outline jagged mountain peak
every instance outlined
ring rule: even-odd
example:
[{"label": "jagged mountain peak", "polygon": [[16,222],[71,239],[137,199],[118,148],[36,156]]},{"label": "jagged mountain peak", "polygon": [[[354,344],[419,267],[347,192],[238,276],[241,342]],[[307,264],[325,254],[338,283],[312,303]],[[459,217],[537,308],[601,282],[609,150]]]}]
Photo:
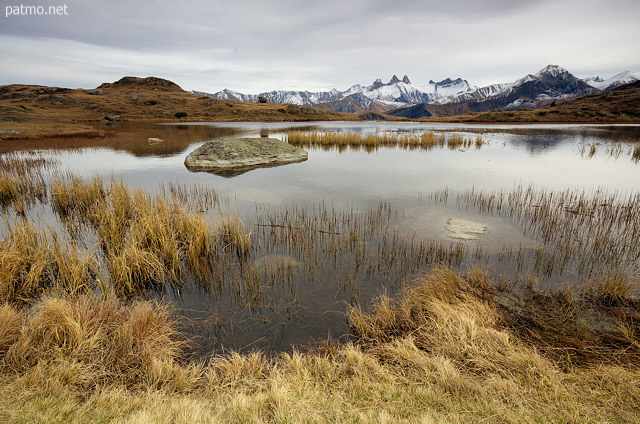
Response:
[{"label": "jagged mountain peak", "polygon": [[447,78],[437,83],[434,83],[439,86],[446,86],[454,84],[459,84],[464,82],[466,81],[461,78],[458,78],[454,80],[451,79],[451,78]]},{"label": "jagged mountain peak", "polygon": [[557,65],[548,65],[536,73],[527,75],[511,83],[494,84],[484,87],[473,86],[461,78],[447,78],[437,82],[430,80],[428,85],[420,86],[414,85],[405,74],[401,81],[396,74],[386,83],[379,78],[374,81],[372,85],[364,86],[357,84],[344,91],[334,89],[321,92],[297,91],[275,91],[253,95],[246,95],[227,89],[212,95],[216,97],[256,102],[259,96],[266,97],[270,103],[290,103],[311,106],[317,105],[339,111],[372,110],[379,112],[410,105],[429,104],[439,107],[446,105],[450,112],[497,110],[508,110],[541,107],[555,99],[567,99],[589,94],[624,83],[629,83],[640,79],[640,73],[625,72],[607,80],[600,78],[579,79],[565,69]]},{"label": "jagged mountain peak", "polygon": [[410,81],[408,76],[406,75],[405,74],[401,81],[398,77],[398,76],[394,74],[387,84],[383,83],[381,79],[380,78],[376,79],[370,87],[373,89],[377,89],[384,86],[388,86],[401,83],[410,84],[411,84],[411,81]]},{"label": "jagged mountain peak", "polygon": [[376,89],[381,87],[385,85],[380,78],[379,78],[375,80],[371,86],[374,89]]},{"label": "jagged mountain peak", "polygon": [[548,65],[533,76],[535,77],[541,78],[548,78],[569,77],[574,77],[570,72],[563,68],[557,65]]}]

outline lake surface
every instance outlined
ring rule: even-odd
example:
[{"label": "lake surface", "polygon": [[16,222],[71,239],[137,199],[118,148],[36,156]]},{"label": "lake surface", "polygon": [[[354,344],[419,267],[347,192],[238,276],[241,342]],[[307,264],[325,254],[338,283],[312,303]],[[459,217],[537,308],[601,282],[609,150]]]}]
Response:
[{"label": "lake surface", "polygon": [[[60,167],[81,176],[122,179],[127,185],[157,191],[171,182],[215,189],[223,199],[225,213],[241,215],[255,245],[249,268],[235,269],[236,275],[228,278],[242,282],[248,270],[263,284],[257,292],[233,291],[231,282],[221,291],[207,291],[188,283],[180,289],[151,294],[177,301],[189,333],[200,342],[200,352],[254,348],[278,350],[329,337],[340,340],[349,334],[345,313],[349,305],[367,306],[379,294],[393,294],[434,263],[443,262],[462,269],[475,264],[489,267],[494,276],[507,280],[520,280],[526,275],[549,289],[591,278],[572,258],[563,266],[544,270],[540,268],[541,247],[548,243],[516,219],[461,203],[458,197],[470,191],[487,193],[508,192],[524,187],[555,192],[574,190],[597,193],[601,189],[623,199],[640,191],[640,166],[632,153],[640,141],[640,126],[542,125],[480,125],[367,122],[312,122],[308,123],[214,123],[143,126],[130,139],[117,143],[106,141],[76,141],[68,145],[51,146],[37,142],[5,144],[2,152],[17,150],[36,152],[59,162]],[[255,170],[230,178],[202,172],[192,173],[183,166],[186,155],[210,138],[238,134],[251,137],[267,136],[285,139],[289,130],[349,132],[364,134],[442,132],[472,138],[481,135],[486,144],[462,149],[436,148],[428,150],[381,147],[369,152],[362,149],[335,149],[307,148],[310,157],[305,162]],[[313,241],[302,247],[282,242],[281,226],[287,221],[310,226],[304,237]],[[634,277],[639,276],[637,258],[625,259],[624,269]],[[148,136],[166,140],[154,145],[147,143]],[[372,262],[382,254],[386,266]],[[220,210],[208,212],[213,223]]]}]

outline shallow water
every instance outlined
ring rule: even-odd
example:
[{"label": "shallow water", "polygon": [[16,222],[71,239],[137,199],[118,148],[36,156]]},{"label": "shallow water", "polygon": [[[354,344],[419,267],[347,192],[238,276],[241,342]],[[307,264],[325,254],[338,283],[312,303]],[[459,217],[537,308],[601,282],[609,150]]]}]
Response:
[{"label": "shallow water", "polygon": [[[480,213],[456,203],[456,196],[471,188],[488,192],[531,186],[560,191],[574,188],[595,191],[601,187],[622,197],[640,190],[640,165],[631,158],[632,149],[640,140],[640,126],[537,125],[497,126],[369,122],[321,122],[313,123],[218,123],[144,126],[134,140],[113,145],[106,141],[75,141],[73,145],[50,146],[50,142],[4,144],[3,152],[14,150],[37,151],[60,162],[60,166],[86,178],[98,174],[106,180],[115,177],[129,185],[153,191],[167,183],[196,184],[229,196],[225,208],[231,213],[239,213],[257,246],[249,263],[234,271],[239,280],[249,273],[263,284],[256,292],[231,290],[207,291],[189,282],[178,289],[156,294],[176,301],[182,310],[187,330],[200,341],[201,351],[229,349],[285,349],[317,339],[344,338],[349,333],[344,314],[350,304],[368,305],[374,297],[383,293],[392,294],[433,263],[434,252],[450,249],[447,259],[451,265],[463,267],[472,264],[490,265],[493,272],[507,279],[535,271],[536,252],[544,242],[507,217]],[[414,150],[395,148],[327,150],[308,147],[309,157],[305,162],[255,170],[230,178],[188,171],[183,164],[186,155],[210,138],[235,134],[284,138],[290,129],[369,133],[442,131],[474,138],[480,133],[486,142],[482,148]],[[331,236],[318,218],[313,241],[318,251],[278,245],[265,222],[282,219],[282,211],[308,209],[305,213],[364,220],[381,205],[391,211],[375,233],[359,235],[353,243],[340,238],[350,230],[345,227]],[[572,265],[539,276],[539,280],[550,287],[583,277]],[[370,261],[377,255],[386,255],[384,267]],[[147,144],[147,136],[166,140],[158,144]],[[464,258],[456,257],[456,249],[465,249]],[[216,219],[216,212],[210,212],[211,221]]]}]

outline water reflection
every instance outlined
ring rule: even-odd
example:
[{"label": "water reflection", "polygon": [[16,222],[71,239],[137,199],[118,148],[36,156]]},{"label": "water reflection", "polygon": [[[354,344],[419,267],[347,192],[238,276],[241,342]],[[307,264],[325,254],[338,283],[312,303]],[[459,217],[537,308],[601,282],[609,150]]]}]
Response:
[{"label": "water reflection", "polygon": [[[638,126],[482,126],[406,123],[321,122],[317,123],[236,123],[122,126],[100,139],[44,139],[2,143],[2,152],[38,152],[39,157],[54,159],[60,168],[88,178],[96,174],[103,179],[122,179],[126,185],[174,196],[186,187],[199,187],[179,199],[195,211],[202,211],[213,226],[222,216],[240,214],[251,237],[251,252],[242,261],[230,254],[220,260],[224,284],[206,290],[188,278],[171,288],[162,287],[153,295],[177,301],[191,333],[200,338],[203,350],[234,348],[286,349],[314,338],[340,337],[348,333],[343,314],[348,304],[364,304],[383,292],[390,294],[433,263],[443,262],[459,266],[491,266],[497,274],[513,279],[532,274],[546,288],[567,280],[584,281],[596,266],[619,267],[638,276],[638,257],[618,246],[611,230],[597,232],[590,227],[594,215],[569,196],[572,204],[555,203],[551,230],[537,230],[531,223],[543,202],[515,189],[532,185],[557,200],[557,192],[577,190],[588,200],[591,194],[607,192],[617,200],[631,199],[640,190],[638,163],[630,158],[640,133]],[[237,134],[284,138],[292,130],[371,134],[390,132],[417,134],[427,131],[473,137],[480,133],[487,142],[482,148],[417,150],[384,147],[368,150],[326,150],[309,146],[309,160],[281,167],[257,169],[232,177],[190,172],[184,167],[184,156],[209,139]],[[640,233],[634,220],[610,227],[626,236],[619,239],[634,248]],[[498,196],[513,201],[513,215],[500,208],[477,208],[473,205]],[[612,200],[596,204],[597,213],[621,216],[630,206],[622,203],[615,209],[603,206]],[[210,212],[197,201],[215,193],[220,208]],[[32,218],[53,219],[45,207]],[[450,237],[456,230],[474,237]],[[580,239],[580,234],[595,234],[587,241]],[[587,256],[589,250],[599,252],[599,258]],[[149,137],[164,139],[150,144]]]}]

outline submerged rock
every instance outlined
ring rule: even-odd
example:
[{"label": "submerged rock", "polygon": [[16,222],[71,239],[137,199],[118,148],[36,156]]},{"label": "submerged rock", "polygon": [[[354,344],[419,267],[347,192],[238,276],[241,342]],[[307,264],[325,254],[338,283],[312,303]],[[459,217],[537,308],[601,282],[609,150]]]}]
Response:
[{"label": "submerged rock", "polygon": [[253,266],[257,269],[265,272],[269,275],[277,274],[280,271],[285,271],[300,267],[302,266],[302,263],[293,257],[285,255],[272,254],[274,255],[267,255],[257,259],[253,262]]},{"label": "submerged rock", "polygon": [[537,242],[524,234],[504,218],[493,216],[484,216],[442,207],[430,206],[426,207],[409,208],[405,210],[405,220],[398,223],[395,227],[400,235],[412,240],[430,240],[478,245],[488,252],[497,252],[507,248],[533,248],[539,246]]},{"label": "submerged rock", "polygon": [[453,218],[449,218],[446,223],[445,228],[449,232],[448,237],[453,239],[464,240],[477,240],[479,235],[487,232],[487,226],[481,223],[462,219]]},{"label": "submerged rock", "polygon": [[202,171],[209,172],[225,176],[235,176],[255,168],[274,166],[304,161],[309,157],[305,150],[292,146],[286,142],[273,138],[223,138],[208,142],[190,153],[185,160],[185,166],[191,171],[195,172]]}]

